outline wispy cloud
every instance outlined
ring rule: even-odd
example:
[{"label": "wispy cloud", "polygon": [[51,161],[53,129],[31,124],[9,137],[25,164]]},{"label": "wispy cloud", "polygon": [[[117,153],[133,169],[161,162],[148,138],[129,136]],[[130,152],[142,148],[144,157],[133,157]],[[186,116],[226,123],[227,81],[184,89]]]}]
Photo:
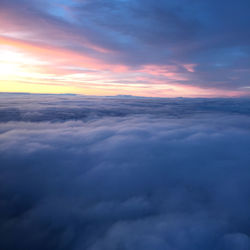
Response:
[{"label": "wispy cloud", "polygon": [[[248,13],[249,1],[242,0],[238,3],[225,1],[218,3],[214,0],[201,3],[193,0],[169,1],[136,0],[120,1],[101,1],[97,0],[77,1],[70,0],[64,1],[34,1],[30,0],[8,1],[3,0],[0,4],[0,35],[1,51],[17,51],[47,64],[39,67],[31,67],[26,71],[37,76],[30,79],[19,75],[8,89],[14,89],[18,86],[17,82],[28,82],[38,85],[41,80],[38,74],[44,74],[45,78],[52,75],[46,83],[63,78],[62,88],[67,81],[67,87],[78,93],[88,93],[87,89],[76,85],[74,79],[83,80],[93,93],[97,90],[95,85],[78,75],[78,71],[72,72],[73,78],[71,79],[66,68],[80,68],[95,72],[96,77],[102,79],[104,89],[111,94],[118,93],[154,96],[169,96],[169,85],[176,90],[176,96],[191,95],[189,91],[182,91],[186,86],[193,89],[193,96],[199,95],[218,96],[237,96],[248,94],[241,88],[249,85],[249,70],[250,36],[248,27],[250,22]],[[158,93],[154,88],[159,78],[168,85]],[[134,91],[129,87],[118,85],[123,81],[134,82]],[[111,83],[111,79],[118,84],[115,91],[104,83]],[[145,80],[136,82],[135,73]],[[1,90],[4,91],[3,80],[1,76]],[[145,91],[149,85],[153,89]],[[158,84],[157,89],[161,88],[162,84]],[[1,62],[1,68],[6,66]],[[179,84],[184,87],[178,89]],[[138,89],[138,84],[143,86]],[[231,22],[233,15],[235,20]]]}]

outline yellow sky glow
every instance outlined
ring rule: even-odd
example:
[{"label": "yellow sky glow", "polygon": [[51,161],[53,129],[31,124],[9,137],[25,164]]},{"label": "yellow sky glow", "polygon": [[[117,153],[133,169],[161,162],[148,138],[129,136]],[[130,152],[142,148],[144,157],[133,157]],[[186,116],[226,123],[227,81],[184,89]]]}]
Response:
[{"label": "yellow sky glow", "polygon": [[[0,92],[19,92],[42,93],[71,93],[93,95],[115,95],[120,94],[144,96],[163,96],[167,97],[184,96],[213,96],[215,91],[218,96],[220,90],[206,89],[181,84],[181,81],[188,80],[186,76],[175,72],[175,67],[165,67],[154,65],[148,65],[138,70],[129,69],[120,65],[107,65],[100,61],[93,60],[85,56],[79,55],[73,52],[30,44],[23,41],[8,39],[0,37]],[[185,65],[188,72],[194,72],[196,65]],[[227,92],[230,97],[240,93],[234,92]],[[223,96],[225,91],[220,91]],[[163,81],[160,77],[164,77]]]}]

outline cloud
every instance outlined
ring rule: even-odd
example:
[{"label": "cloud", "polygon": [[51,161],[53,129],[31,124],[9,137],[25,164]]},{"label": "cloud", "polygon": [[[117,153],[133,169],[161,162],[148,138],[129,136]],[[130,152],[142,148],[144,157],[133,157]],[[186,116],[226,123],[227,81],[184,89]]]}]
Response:
[{"label": "cloud", "polygon": [[[109,72],[108,76],[104,74],[103,79],[109,80],[116,71],[123,68],[128,74],[122,77],[129,80],[134,78],[134,74],[151,65],[155,67],[176,67],[170,73],[175,74],[177,81],[170,81],[167,75],[163,79],[164,84],[190,86],[203,89],[212,89],[215,96],[217,90],[224,91],[225,95],[232,95],[229,91],[236,91],[235,94],[240,95],[245,92],[241,88],[249,85],[249,55],[250,51],[249,42],[250,35],[248,29],[250,20],[248,15],[249,1],[242,0],[236,3],[232,1],[206,1],[202,3],[195,0],[167,1],[140,0],[114,1],[107,0],[103,1],[98,0],[76,1],[27,1],[1,1],[1,29],[2,36],[24,40],[29,44],[35,43],[42,48],[47,49],[46,60],[60,57],[64,63],[53,62],[55,68],[73,65],[101,71],[105,70]],[[147,79],[144,84],[153,87],[157,79],[152,79],[146,75]],[[30,46],[26,47],[27,53],[31,51],[41,58],[41,53]],[[237,70],[245,70],[244,75]],[[231,17],[236,17],[233,23]],[[118,82],[119,76],[114,80]],[[151,92],[151,96],[156,94]]]},{"label": "cloud", "polygon": [[[8,106],[17,111],[3,116],[0,132],[0,213],[1,249],[74,249],[103,250],[122,249],[127,250],[167,249],[242,250],[249,249],[249,191],[250,138],[249,133],[249,100],[245,99],[173,99],[93,98],[73,96],[61,96],[7,95],[7,99],[1,98],[6,110]],[[78,113],[78,109],[85,110],[91,108],[84,117]],[[47,115],[51,110],[53,115]]]}]

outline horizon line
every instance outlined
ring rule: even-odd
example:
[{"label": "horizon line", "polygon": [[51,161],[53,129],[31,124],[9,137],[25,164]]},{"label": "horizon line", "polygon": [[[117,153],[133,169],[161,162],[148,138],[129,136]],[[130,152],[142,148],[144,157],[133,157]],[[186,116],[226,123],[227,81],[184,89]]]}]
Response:
[{"label": "horizon line", "polygon": [[250,98],[250,95],[238,96],[218,96],[210,97],[206,96],[186,97],[180,96],[172,97],[146,96],[126,95],[122,94],[112,95],[92,95],[76,93],[56,93],[28,92],[6,92],[0,91],[0,95],[4,94],[11,95],[11,94],[16,95],[59,95],[76,96],[102,98],[125,98],[123,99],[130,98],[134,98],[141,99],[139,98],[146,99],[233,99]]}]

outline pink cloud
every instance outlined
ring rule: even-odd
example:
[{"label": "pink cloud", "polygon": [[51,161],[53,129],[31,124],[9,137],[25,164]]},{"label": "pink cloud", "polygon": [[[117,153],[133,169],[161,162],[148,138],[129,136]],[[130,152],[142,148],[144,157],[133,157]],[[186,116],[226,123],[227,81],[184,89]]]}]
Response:
[{"label": "pink cloud", "polygon": [[196,68],[197,64],[184,64],[183,67],[189,72],[194,73],[195,71],[195,66]]}]

